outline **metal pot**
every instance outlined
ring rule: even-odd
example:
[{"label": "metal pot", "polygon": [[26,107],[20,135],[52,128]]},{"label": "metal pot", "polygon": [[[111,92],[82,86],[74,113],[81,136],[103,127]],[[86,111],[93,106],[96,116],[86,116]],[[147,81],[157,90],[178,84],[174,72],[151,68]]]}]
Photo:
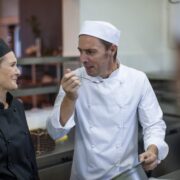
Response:
[{"label": "metal pot", "polygon": [[142,164],[141,162],[139,163],[131,168],[132,169],[127,170],[116,176],[111,179],[113,180],[148,180],[148,178],[143,168],[142,167],[141,163]]}]

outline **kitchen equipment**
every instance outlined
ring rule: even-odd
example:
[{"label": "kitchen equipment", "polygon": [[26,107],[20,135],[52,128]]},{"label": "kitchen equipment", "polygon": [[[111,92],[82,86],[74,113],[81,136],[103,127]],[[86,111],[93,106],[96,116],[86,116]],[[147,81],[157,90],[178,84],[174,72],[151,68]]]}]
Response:
[{"label": "kitchen equipment", "polygon": [[144,171],[144,169],[143,169],[141,164],[143,163],[141,162],[138,163],[138,164],[132,167],[132,168],[125,171],[119,174],[112,178],[112,180],[148,180],[148,178]]},{"label": "kitchen equipment", "polygon": [[42,129],[38,128],[38,129],[31,130],[30,132],[33,143],[35,150],[37,156],[40,155],[53,151],[55,148],[55,142],[49,135],[46,129]]},{"label": "kitchen equipment", "polygon": [[102,80],[99,80],[95,81],[97,80],[92,80],[88,78],[81,76],[76,76],[80,78],[80,80],[85,79],[83,80],[87,80],[93,83],[98,84],[105,82]]}]

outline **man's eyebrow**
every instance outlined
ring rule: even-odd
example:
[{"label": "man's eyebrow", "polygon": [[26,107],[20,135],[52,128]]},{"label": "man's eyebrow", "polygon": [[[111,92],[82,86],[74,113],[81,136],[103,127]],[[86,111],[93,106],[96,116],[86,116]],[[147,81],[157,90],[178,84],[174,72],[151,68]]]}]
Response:
[{"label": "man's eyebrow", "polygon": [[93,48],[82,49],[78,47],[77,49],[81,51],[83,50],[84,51],[97,51],[95,50],[97,49]]}]

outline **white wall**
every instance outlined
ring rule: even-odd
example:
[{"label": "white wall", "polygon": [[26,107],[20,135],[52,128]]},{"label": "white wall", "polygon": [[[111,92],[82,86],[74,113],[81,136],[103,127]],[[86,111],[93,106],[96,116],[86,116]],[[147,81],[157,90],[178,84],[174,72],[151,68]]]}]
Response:
[{"label": "white wall", "polygon": [[79,55],[78,51],[77,50],[78,37],[79,29],[79,0],[63,0],[63,56],[75,56]]},{"label": "white wall", "polygon": [[76,50],[77,44],[77,39],[79,28],[79,21],[81,25],[84,20],[100,20],[109,21],[120,29],[122,33],[121,38],[119,49],[119,59],[123,63],[142,70],[146,72],[159,71],[169,71],[173,69],[173,58],[172,60],[168,42],[168,29],[169,17],[168,7],[169,5],[167,0],[97,0],[64,0],[64,42],[64,55],[78,55]]},{"label": "white wall", "polygon": [[8,17],[15,16],[19,16],[19,0],[0,0],[0,12],[1,10],[0,15],[2,17]]},{"label": "white wall", "polygon": [[[170,32],[170,37],[172,41],[174,37],[175,39],[175,35],[177,39],[177,36],[179,40],[180,38],[180,20],[179,22],[180,16],[180,3],[178,3],[172,4],[174,3],[170,4],[169,8],[169,12],[170,26],[169,30]],[[173,46],[173,41],[171,43]]]},{"label": "white wall", "polygon": [[163,47],[162,26],[162,11],[164,7],[164,1],[160,0],[150,0],[152,1],[146,0],[110,0],[112,1],[106,0],[81,0],[80,17],[81,22],[86,19],[97,20],[103,20],[111,22],[119,28],[122,32],[122,36],[120,46],[121,51],[125,53],[129,53],[149,51],[159,50]]},{"label": "white wall", "polygon": [[80,23],[87,19],[92,20],[103,20],[111,22],[121,30],[121,39],[119,49],[119,53],[120,61],[126,64],[143,70],[147,72],[158,71],[170,70],[173,68],[173,64],[170,59],[168,43],[167,39],[168,35],[167,29],[168,25],[168,4],[167,0],[103,0],[80,0]]},{"label": "white wall", "polygon": [[7,40],[7,36],[8,32],[7,25],[12,24],[18,24],[19,22],[19,0],[0,0],[0,37],[2,37]]}]

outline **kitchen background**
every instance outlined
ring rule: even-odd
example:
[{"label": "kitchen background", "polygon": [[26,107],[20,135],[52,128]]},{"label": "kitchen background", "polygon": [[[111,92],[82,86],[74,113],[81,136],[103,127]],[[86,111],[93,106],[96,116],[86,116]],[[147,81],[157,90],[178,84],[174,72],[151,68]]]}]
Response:
[{"label": "kitchen background", "polygon": [[150,0],[152,1],[144,0],[133,0],[135,1],[127,0],[126,1],[120,0],[114,0],[108,1],[100,0],[96,1],[80,0],[54,0],[53,3],[49,0],[42,1],[4,0],[0,0],[0,35],[7,40],[7,35],[12,25],[15,26],[17,34],[16,45],[19,50],[17,53],[20,57],[25,55],[25,49],[35,42],[33,38],[34,34],[32,33],[30,23],[27,22],[34,14],[40,25],[41,35],[46,51],[55,50],[62,51],[62,56],[74,56],[78,55],[77,46],[77,38],[80,26],[84,20],[104,20],[112,22],[115,25],[121,30],[121,40],[119,50],[119,56],[123,62],[129,65],[134,66],[147,72],[162,71],[171,71],[173,66],[172,64],[170,43],[172,23],[176,15],[171,11],[178,11],[178,4],[171,3],[167,0]]},{"label": "kitchen background", "polygon": [[42,180],[60,177],[65,180],[69,178],[69,175],[73,153],[73,141],[74,133],[73,131],[67,136],[55,143],[50,139],[45,130],[46,120],[51,110],[59,85],[64,69],[68,67],[74,68],[79,67],[77,46],[79,29],[84,20],[103,20],[111,22],[121,30],[121,38],[118,55],[119,60],[124,64],[142,70],[146,72],[158,97],[159,101],[164,113],[164,118],[167,124],[167,135],[166,139],[170,146],[170,154],[166,160],[151,174],[156,177],[164,175],[174,171],[180,169],[180,160],[177,154],[180,148],[180,120],[179,105],[177,99],[178,95],[175,93],[174,80],[176,63],[174,55],[174,34],[180,31],[178,19],[180,16],[180,4],[179,0],[113,0],[110,1],[106,0],[42,0],[0,0],[0,37],[7,41],[15,52],[18,58],[18,62],[23,76],[19,79],[20,89],[13,94],[23,100],[26,110],[26,114],[28,122],[37,151],[37,157],[40,176]]}]

